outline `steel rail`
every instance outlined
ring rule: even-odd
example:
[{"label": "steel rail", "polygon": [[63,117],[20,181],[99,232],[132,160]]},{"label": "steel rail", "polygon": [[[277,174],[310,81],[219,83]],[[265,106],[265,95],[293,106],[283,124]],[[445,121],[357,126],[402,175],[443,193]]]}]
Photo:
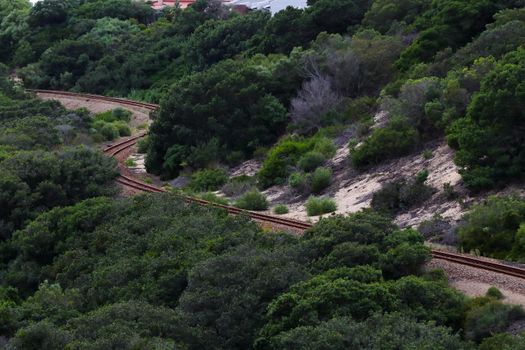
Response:
[{"label": "steel rail", "polygon": [[485,259],[481,259],[470,255],[455,253],[437,250],[432,250],[432,256],[437,259],[440,259],[458,263],[464,265],[470,266],[482,269],[500,273],[516,277],[525,279],[525,268],[509,265],[499,262],[490,261]]},{"label": "steel rail", "polygon": [[[432,249],[431,251],[433,258],[447,261],[520,278],[525,280],[525,268],[513,266],[478,258],[470,255],[454,253]],[[303,231],[313,228],[313,224],[296,220],[278,217],[241,209],[234,207],[215,203],[189,196],[180,195],[185,201],[204,206],[220,208],[234,215],[245,215],[255,220]],[[148,103],[138,102],[125,99],[101,96],[89,94],[47,90],[27,90],[32,92],[44,94],[85,98],[89,100],[99,100],[131,106],[138,107],[153,111],[159,108],[159,105]],[[118,183],[133,189],[145,192],[154,193],[163,193],[167,192],[165,189],[152,185],[143,182],[121,174],[117,180]],[[147,133],[146,132],[109,146],[104,149],[105,153],[111,156],[114,156],[135,145],[140,138],[144,137]]]}]

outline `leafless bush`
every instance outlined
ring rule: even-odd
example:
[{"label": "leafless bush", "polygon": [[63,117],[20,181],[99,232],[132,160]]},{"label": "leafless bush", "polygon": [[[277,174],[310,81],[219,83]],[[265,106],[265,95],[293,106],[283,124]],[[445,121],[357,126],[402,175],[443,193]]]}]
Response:
[{"label": "leafless bush", "polygon": [[297,131],[301,133],[309,133],[323,126],[327,114],[336,111],[342,102],[342,97],[332,89],[332,84],[330,78],[320,75],[315,77],[304,83],[297,96],[291,102],[291,117]]}]

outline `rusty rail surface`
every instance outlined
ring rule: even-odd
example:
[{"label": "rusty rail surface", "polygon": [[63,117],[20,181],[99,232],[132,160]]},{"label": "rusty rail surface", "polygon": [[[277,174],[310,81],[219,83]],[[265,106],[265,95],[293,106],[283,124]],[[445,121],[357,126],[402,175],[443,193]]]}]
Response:
[{"label": "rusty rail surface", "polygon": [[[524,279],[525,279],[525,269],[518,267],[475,257],[470,255],[454,253],[438,250],[431,250],[433,258],[444,260],[460,264]],[[218,204],[197,198],[188,196],[180,196],[188,202],[195,203],[203,206],[221,208],[234,215],[245,215],[257,221],[294,229],[295,230],[304,231],[312,227],[314,224],[291,219],[278,217],[237,208],[230,206]],[[105,101],[118,104],[142,108],[153,111],[159,108],[159,105],[134,101],[125,99],[101,96],[89,94],[47,90],[27,90],[35,93],[82,98],[89,100]],[[152,193],[161,193],[168,192],[164,189],[121,174],[116,181],[122,185],[140,191]],[[114,156],[132,147],[137,143],[139,139],[145,136],[147,131],[109,146],[104,149],[104,153],[110,156]]]}]

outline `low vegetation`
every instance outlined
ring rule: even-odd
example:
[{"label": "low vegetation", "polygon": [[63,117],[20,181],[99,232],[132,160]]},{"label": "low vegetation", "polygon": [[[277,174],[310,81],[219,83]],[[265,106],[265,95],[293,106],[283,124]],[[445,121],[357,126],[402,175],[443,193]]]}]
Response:
[{"label": "low vegetation", "polygon": [[255,189],[253,189],[239,197],[235,203],[236,206],[242,209],[250,210],[259,211],[267,210],[269,205],[267,199],[262,193]]},{"label": "low vegetation", "polygon": [[273,210],[274,213],[278,215],[283,215],[289,213],[289,207],[283,204],[278,204],[280,205],[275,206]]},{"label": "low vegetation", "polygon": [[95,132],[93,136],[94,140],[111,141],[119,137],[130,136],[131,134],[131,130],[127,124],[131,119],[131,112],[120,108],[100,113],[94,116],[92,126]]},{"label": "low vegetation", "polygon": [[193,191],[202,192],[219,190],[228,180],[228,177],[225,171],[221,169],[204,169],[196,172],[191,175],[189,186]]},{"label": "low vegetation", "polygon": [[477,251],[484,255],[490,256],[496,258],[525,262],[525,200],[515,195],[508,197],[491,197],[484,203],[474,206],[470,212],[466,215],[464,224],[459,227],[459,243],[463,250],[468,251]]},{"label": "low vegetation", "polygon": [[337,209],[336,203],[332,199],[328,198],[318,197],[310,197],[306,203],[306,209],[308,216],[317,216],[329,213],[335,212]]},{"label": "low vegetation", "polygon": [[[214,203],[228,203],[219,190],[236,205],[251,210],[268,210],[268,200],[258,191],[276,185],[290,185],[298,198],[326,193],[334,175],[346,177],[410,154],[425,162],[433,156],[425,149],[446,139],[466,186],[445,186],[438,200],[460,201],[464,191],[468,197],[524,180],[525,10],[523,0],[310,0],[306,9],[287,8],[273,15],[260,10],[238,15],[214,0],[198,0],[187,9],[171,8],[155,13],[146,2],[126,0],[42,0],[33,5],[27,0],[0,1],[0,273],[0,344],[9,349],[337,349],[522,349],[525,337],[506,333],[511,325],[524,320],[523,308],[501,303],[502,294],[491,287],[486,296],[471,299],[450,288],[442,272],[422,270],[430,255],[422,239],[459,240],[460,249],[523,263],[525,254],[525,201],[518,196],[494,197],[473,207],[458,230],[457,238],[438,216],[419,227],[423,234],[393,225],[392,217],[425,202],[434,192],[425,182],[428,172],[390,183],[373,195],[372,209],[346,216],[327,215],[301,237],[280,233],[269,234],[244,217],[230,217],[223,209],[195,207],[170,194],[115,198],[116,162],[95,151],[91,145],[131,134],[129,112],[119,109],[94,115],[85,110],[67,111],[56,102],[41,102],[8,78],[15,71],[25,88],[43,88],[118,96],[159,103],[148,137],[138,144],[148,170],[165,180],[192,173],[188,191]],[[225,169],[251,158],[263,161],[258,174],[229,179]],[[328,197],[310,197],[306,204],[308,215],[316,216],[335,212],[336,204]],[[331,166],[337,148],[348,144],[351,162]],[[277,214],[289,211],[286,205],[272,207]]]},{"label": "low vegetation", "polygon": [[420,205],[430,198],[435,191],[433,188],[425,184],[428,176],[428,171],[422,171],[416,175],[413,179],[402,179],[386,184],[378,191],[373,194],[371,205],[372,209],[391,215],[395,215],[405,211],[415,206]]}]

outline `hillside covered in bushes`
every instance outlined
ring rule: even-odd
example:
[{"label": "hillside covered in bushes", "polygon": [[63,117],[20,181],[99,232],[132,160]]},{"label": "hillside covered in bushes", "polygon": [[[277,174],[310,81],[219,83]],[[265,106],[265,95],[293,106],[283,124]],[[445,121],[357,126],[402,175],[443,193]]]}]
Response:
[{"label": "hillside covered in bushes", "polygon": [[[198,0],[187,9],[169,8],[156,13],[145,2],[126,0],[43,0],[32,6],[28,0],[0,1],[0,346],[10,349],[398,349],[440,349],[521,350],[525,339],[519,332],[525,318],[523,307],[506,304],[500,291],[491,287],[485,296],[469,297],[450,287],[444,272],[425,269],[431,253],[424,241],[451,231],[458,249],[525,263],[525,199],[518,194],[491,197],[472,206],[465,198],[485,198],[512,185],[521,188],[525,165],[525,0],[309,0],[306,9],[288,8],[274,15],[262,10],[240,15],[214,0]],[[269,198],[278,191],[302,202],[308,217],[325,216],[301,237],[282,232],[268,232],[245,218],[228,216],[223,210],[191,206],[172,193],[124,198],[114,185],[117,163],[99,153],[101,144],[132,133],[129,112],[119,109],[94,114],[84,109],[69,111],[56,102],[39,100],[23,88],[56,89],[107,95],[159,103],[148,136],[138,144],[148,172],[159,182],[178,178],[183,193],[251,210],[271,210],[277,215],[291,215],[288,202]],[[324,215],[338,210],[332,191],[341,179],[380,175],[378,168],[404,158],[433,159],[437,144],[450,151],[460,182],[431,187],[432,171],[414,168],[366,194],[371,207],[344,215]],[[399,227],[394,219],[436,196],[470,209],[456,228],[437,217],[414,228]]]}]

